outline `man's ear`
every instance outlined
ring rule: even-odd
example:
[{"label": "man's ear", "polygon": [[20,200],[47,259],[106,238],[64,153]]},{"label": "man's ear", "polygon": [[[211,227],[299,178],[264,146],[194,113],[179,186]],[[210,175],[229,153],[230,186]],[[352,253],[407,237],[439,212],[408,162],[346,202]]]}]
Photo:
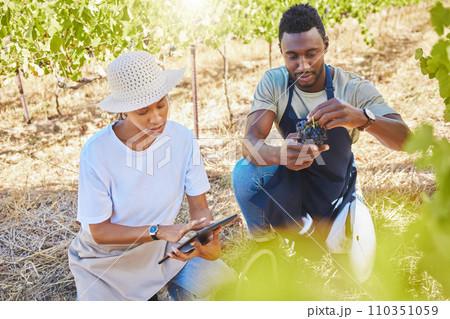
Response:
[{"label": "man's ear", "polygon": [[281,55],[283,52],[282,51],[281,44],[282,43],[278,43],[278,45]]},{"label": "man's ear", "polygon": [[326,53],[329,47],[329,37],[326,35],[324,39],[324,53]]}]

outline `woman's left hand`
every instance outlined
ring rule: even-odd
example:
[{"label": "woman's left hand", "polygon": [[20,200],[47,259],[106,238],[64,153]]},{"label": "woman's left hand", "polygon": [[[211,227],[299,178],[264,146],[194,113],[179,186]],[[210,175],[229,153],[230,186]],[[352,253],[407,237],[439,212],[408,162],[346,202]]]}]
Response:
[{"label": "woman's left hand", "polygon": [[194,246],[194,250],[186,253],[181,252],[177,248],[173,247],[172,252],[168,254],[170,258],[179,260],[185,262],[197,256],[203,258],[203,259],[212,261],[217,259],[220,257],[221,251],[220,243],[219,238],[219,234],[223,227],[219,227],[213,234],[213,238],[207,243],[203,245],[197,241],[193,241],[190,245]]}]

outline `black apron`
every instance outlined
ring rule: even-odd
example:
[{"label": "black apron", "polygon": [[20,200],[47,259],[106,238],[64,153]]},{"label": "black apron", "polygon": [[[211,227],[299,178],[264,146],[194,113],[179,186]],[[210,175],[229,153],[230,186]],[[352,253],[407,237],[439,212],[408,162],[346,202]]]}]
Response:
[{"label": "black apron", "polygon": [[[313,219],[315,223],[324,223],[328,225],[321,235],[327,235],[335,218],[344,206],[355,199],[355,189],[357,172],[351,147],[352,141],[346,128],[338,127],[327,131],[329,150],[321,153],[322,161],[316,158],[311,166],[299,171],[293,171],[284,166],[280,165],[273,176],[268,180],[267,184],[261,186],[264,188],[253,196],[250,201],[264,211],[266,217],[275,229],[291,229],[302,225],[301,219],[308,213]],[[291,133],[296,132],[296,123],[300,120],[295,113],[291,105],[295,82],[289,77],[289,97],[287,107],[279,124],[280,131],[284,139]],[[334,98],[334,89],[331,74],[329,67],[325,63],[326,73],[326,83],[325,87],[328,100]]]}]

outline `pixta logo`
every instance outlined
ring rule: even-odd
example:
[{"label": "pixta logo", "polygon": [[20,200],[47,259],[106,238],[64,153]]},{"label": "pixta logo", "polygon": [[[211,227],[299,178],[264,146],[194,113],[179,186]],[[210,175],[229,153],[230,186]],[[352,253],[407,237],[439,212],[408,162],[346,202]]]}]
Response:
[{"label": "pixta logo", "polygon": [[[126,161],[126,166],[137,170],[141,172],[145,172],[150,175],[154,175],[155,170],[159,170],[170,162],[172,158],[172,151],[169,143],[172,139],[172,137],[166,135],[157,137],[147,149],[144,147],[152,137],[151,133],[147,133],[146,131],[142,131],[126,141],[127,148]],[[132,151],[135,150],[143,150],[141,151]]]}]

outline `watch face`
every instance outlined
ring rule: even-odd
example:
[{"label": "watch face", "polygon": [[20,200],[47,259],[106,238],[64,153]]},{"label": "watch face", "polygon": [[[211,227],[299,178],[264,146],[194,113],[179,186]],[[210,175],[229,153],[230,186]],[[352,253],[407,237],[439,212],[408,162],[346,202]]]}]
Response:
[{"label": "watch face", "polygon": [[157,229],[158,229],[156,225],[154,225],[150,227],[149,232],[152,234],[156,233]]},{"label": "watch face", "polygon": [[365,109],[365,112],[367,116],[370,120],[375,120],[376,118],[374,114],[368,109]]}]

